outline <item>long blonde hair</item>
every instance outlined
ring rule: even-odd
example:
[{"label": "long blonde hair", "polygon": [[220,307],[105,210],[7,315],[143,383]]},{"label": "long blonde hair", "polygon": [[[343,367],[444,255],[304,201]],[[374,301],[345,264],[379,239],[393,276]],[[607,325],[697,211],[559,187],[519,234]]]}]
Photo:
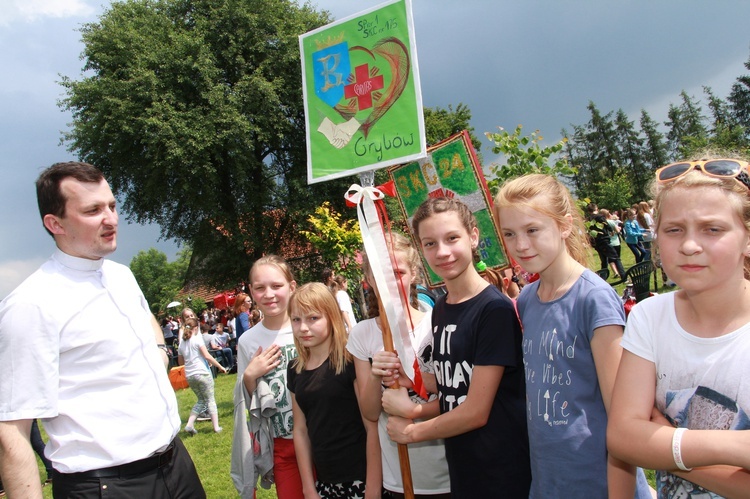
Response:
[{"label": "long blonde hair", "polygon": [[[347,335],[345,325],[337,302],[328,287],[321,283],[315,282],[303,285],[292,294],[289,303],[289,315],[294,311],[295,315],[309,314],[314,312],[323,315],[327,320],[329,328],[329,360],[337,375],[342,373],[347,363],[352,361],[351,355],[346,349]],[[294,367],[297,373],[303,372],[310,357],[310,350],[299,342],[295,334],[294,341],[298,356],[294,363]]]},{"label": "long blonde hair", "polygon": [[561,230],[568,227],[567,215],[572,216],[572,225],[570,234],[565,240],[565,244],[568,254],[579,263],[586,267],[589,245],[583,218],[569,191],[559,180],[552,176],[543,174],[528,174],[505,183],[501,188],[494,201],[495,220],[499,220],[499,208],[524,207],[532,209],[553,219]]}]

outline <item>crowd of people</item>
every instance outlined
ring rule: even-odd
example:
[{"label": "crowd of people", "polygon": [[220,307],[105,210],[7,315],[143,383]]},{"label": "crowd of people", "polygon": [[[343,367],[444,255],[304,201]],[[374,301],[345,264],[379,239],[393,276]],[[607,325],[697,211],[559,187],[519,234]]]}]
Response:
[{"label": "crowd of people", "polygon": [[[58,247],[52,258],[0,304],[0,360],[13,367],[0,382],[0,475],[12,497],[41,497],[41,483],[30,441],[34,420],[41,418],[50,440],[45,449],[55,497],[99,497],[103,489],[119,497],[205,498],[197,471],[178,434],[196,434],[195,423],[204,411],[216,432],[220,431],[211,365],[222,373],[236,370],[231,478],[241,498],[253,498],[257,487],[275,485],[279,499],[405,497],[410,489],[420,498],[533,497],[713,498],[745,496],[750,488],[747,432],[750,427],[750,392],[744,393],[750,350],[750,177],[744,160],[718,159],[673,163],[656,171],[654,204],[642,203],[617,215],[590,205],[588,217],[604,235],[593,237],[567,188],[556,178],[536,173],[505,182],[494,200],[494,217],[514,266],[497,272],[478,261],[479,229],[470,208],[455,198],[428,198],[414,214],[410,226],[426,263],[445,283],[442,295],[420,294],[420,257],[410,238],[394,233],[387,245],[408,328],[410,366],[387,344],[390,327],[379,289],[380,256],[364,254],[362,270],[367,284],[368,318],[356,321],[344,277],[327,275],[322,283],[297,284],[289,264],[274,254],[256,260],[249,272],[249,294],[238,293],[232,311],[205,311],[199,318],[189,307],[157,324],[129,270],[104,258],[116,248],[117,218],[114,197],[100,172],[86,163],[55,164],[36,182],[42,220]],[[585,265],[592,242],[603,266],[624,277],[618,251],[621,236],[639,261],[649,261],[657,243],[662,268],[680,289],[638,303],[626,321],[623,304],[611,286]],[[183,428],[165,371],[168,349],[174,344],[197,399]],[[652,490],[642,468],[659,470]],[[98,331],[105,317],[109,334]],[[412,472],[403,474],[407,457]]]},{"label": "crowd of people", "polygon": [[599,208],[595,203],[590,203],[587,207],[587,217],[590,224],[588,232],[590,236],[590,242],[599,256],[601,264],[601,270],[611,268],[613,274],[616,278],[621,280],[625,278],[625,272],[621,260],[621,242],[625,242],[633,254],[636,263],[652,260],[651,246],[654,236],[654,221],[652,213],[653,200],[633,204],[631,208],[614,211]]}]

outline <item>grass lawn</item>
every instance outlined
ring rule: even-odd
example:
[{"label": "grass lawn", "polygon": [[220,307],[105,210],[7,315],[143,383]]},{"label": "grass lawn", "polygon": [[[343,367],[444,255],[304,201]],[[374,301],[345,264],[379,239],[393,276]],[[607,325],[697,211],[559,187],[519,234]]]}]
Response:
[{"label": "grass lawn", "polygon": [[[215,390],[222,433],[214,435],[210,421],[196,422],[197,435],[191,436],[181,431],[180,436],[193,459],[209,499],[237,498],[238,496],[230,477],[230,467],[231,445],[233,430],[233,405],[232,396],[236,375],[219,375],[216,379]],[[196,399],[190,388],[176,392],[180,409],[180,416],[184,424]],[[634,256],[624,244],[622,250],[622,262],[625,270],[634,265]],[[276,499],[275,488],[270,490],[258,489],[257,499]],[[589,268],[596,270],[600,267],[597,254],[592,250],[589,260]],[[659,272],[659,283],[658,292],[671,291],[664,285]],[[44,498],[52,498],[52,490],[49,486],[44,488]],[[614,286],[620,296],[625,287],[625,283]],[[654,485],[654,472],[647,471],[650,483]],[[39,460],[41,476],[44,476],[44,469]],[[614,282],[615,278],[610,278],[610,282]]]}]

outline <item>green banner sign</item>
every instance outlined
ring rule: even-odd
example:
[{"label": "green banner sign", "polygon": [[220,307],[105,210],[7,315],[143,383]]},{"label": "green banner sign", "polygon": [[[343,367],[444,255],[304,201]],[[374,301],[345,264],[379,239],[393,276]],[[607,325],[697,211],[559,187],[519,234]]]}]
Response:
[{"label": "green banner sign", "polygon": [[307,138],[308,183],[319,182],[415,160],[426,154],[422,108],[411,7],[409,0],[396,0],[333,23],[300,36],[300,43]]},{"label": "green banner sign", "polygon": [[[489,192],[484,177],[470,141],[468,133],[464,131],[428,149],[427,157],[418,161],[391,168],[389,172],[395,184],[398,198],[410,229],[413,215],[419,206],[429,197],[455,197],[468,205],[476,218],[480,234],[479,255],[488,267],[503,268],[508,266],[508,261],[502,241],[493,219]],[[430,287],[439,286],[443,281],[429,267],[423,257],[424,266]],[[420,247],[414,238],[415,246]]]}]

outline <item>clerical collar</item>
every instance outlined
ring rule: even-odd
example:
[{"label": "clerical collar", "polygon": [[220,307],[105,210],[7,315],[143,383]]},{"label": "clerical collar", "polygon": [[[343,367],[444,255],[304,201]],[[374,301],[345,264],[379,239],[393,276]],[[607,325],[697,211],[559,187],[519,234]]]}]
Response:
[{"label": "clerical collar", "polygon": [[52,257],[65,267],[75,270],[84,271],[98,271],[102,266],[104,259],[102,258],[95,260],[86,259],[72,256],[65,253],[61,250],[58,247]]}]

